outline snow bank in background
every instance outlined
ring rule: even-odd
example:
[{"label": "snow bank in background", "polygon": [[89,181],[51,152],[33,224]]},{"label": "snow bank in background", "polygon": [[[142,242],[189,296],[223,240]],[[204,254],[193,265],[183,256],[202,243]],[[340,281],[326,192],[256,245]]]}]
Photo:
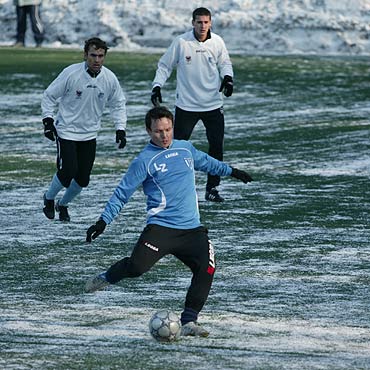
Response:
[{"label": "snow bank in background", "polygon": [[[53,47],[70,46],[80,47],[86,38],[97,35],[106,40],[111,46],[124,50],[145,50],[153,48],[165,49],[174,37],[191,27],[191,13],[197,6],[207,6],[213,13],[213,30],[224,38],[231,53],[265,54],[289,54],[293,53],[358,55],[370,53],[370,0],[231,0],[195,1],[189,0],[184,2],[165,0],[108,0],[104,1],[84,0],[43,0],[42,14],[46,35],[45,45]],[[9,45],[14,42],[16,22],[15,9],[12,0],[0,0],[0,45]],[[28,29],[27,36],[27,44],[33,45],[32,33]]]}]

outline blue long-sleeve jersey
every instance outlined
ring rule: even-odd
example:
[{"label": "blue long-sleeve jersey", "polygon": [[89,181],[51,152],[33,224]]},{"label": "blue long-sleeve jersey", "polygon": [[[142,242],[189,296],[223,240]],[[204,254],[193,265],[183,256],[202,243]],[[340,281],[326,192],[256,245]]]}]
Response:
[{"label": "blue long-sleeve jersey", "polygon": [[200,221],[195,181],[195,170],[206,172],[214,175],[227,176],[231,174],[232,170],[230,166],[211,157],[207,154],[196,149],[189,141],[175,140],[169,148],[163,148],[149,143],[133,161],[109,200],[101,217],[108,225],[128,201],[137,188],[141,185],[147,198],[147,224],[156,224],[172,228],[183,229],[191,229],[201,225]]}]

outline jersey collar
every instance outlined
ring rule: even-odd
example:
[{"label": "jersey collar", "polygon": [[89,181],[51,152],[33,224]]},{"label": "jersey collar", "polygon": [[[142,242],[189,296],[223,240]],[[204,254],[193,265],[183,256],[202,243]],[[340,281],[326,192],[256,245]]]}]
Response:
[{"label": "jersey collar", "polygon": [[155,144],[151,139],[149,143],[149,144],[156,148],[164,150],[170,149],[173,145],[173,141],[174,143],[173,139],[169,147],[168,148],[164,148]]},{"label": "jersey collar", "polygon": [[[208,30],[207,36],[205,40],[202,42],[208,41],[206,40],[211,39],[211,32],[212,31]],[[193,30],[193,35],[195,39],[199,42],[201,42],[203,41],[199,41],[195,34],[194,27]]]},{"label": "jersey collar", "polygon": [[88,74],[93,78],[95,78],[100,74],[101,70],[101,68],[99,71],[95,72],[96,71],[91,71],[88,67],[86,63],[85,64],[85,69]]}]

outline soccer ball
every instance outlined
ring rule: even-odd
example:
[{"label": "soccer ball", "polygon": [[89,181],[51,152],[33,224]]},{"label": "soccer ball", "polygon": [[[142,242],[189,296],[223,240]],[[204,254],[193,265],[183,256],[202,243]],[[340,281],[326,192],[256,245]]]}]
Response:
[{"label": "soccer ball", "polygon": [[154,339],[160,342],[172,342],[178,340],[180,336],[181,332],[181,323],[179,317],[174,313],[170,311],[163,310],[155,313],[151,318],[149,322],[149,327],[150,333]]}]

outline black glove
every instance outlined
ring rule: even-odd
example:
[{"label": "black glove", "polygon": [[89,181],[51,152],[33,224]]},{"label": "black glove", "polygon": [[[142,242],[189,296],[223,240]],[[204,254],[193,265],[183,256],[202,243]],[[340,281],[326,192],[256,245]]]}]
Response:
[{"label": "black glove", "polygon": [[151,101],[154,106],[160,106],[160,103],[162,103],[161,89],[160,86],[157,86],[153,88],[151,96]]},{"label": "black glove", "polygon": [[246,183],[253,181],[252,177],[246,172],[232,167],[232,172],[230,176],[231,176]]},{"label": "black glove", "polygon": [[86,238],[86,242],[90,242],[89,243],[93,240],[91,239],[96,239],[100,234],[104,232],[106,226],[106,222],[104,220],[100,219],[94,224],[95,225],[90,226],[86,233],[87,234]]},{"label": "black glove", "polygon": [[55,141],[56,134],[56,130],[54,124],[53,125],[54,121],[53,118],[49,117],[43,118],[44,132],[45,137],[52,141]]},{"label": "black glove", "polygon": [[226,97],[230,97],[232,95],[233,91],[233,79],[231,76],[225,75],[222,82],[220,87],[219,92],[223,92]]},{"label": "black glove", "polygon": [[119,143],[118,149],[123,149],[126,145],[126,135],[125,130],[117,130],[116,133],[116,143]]}]

